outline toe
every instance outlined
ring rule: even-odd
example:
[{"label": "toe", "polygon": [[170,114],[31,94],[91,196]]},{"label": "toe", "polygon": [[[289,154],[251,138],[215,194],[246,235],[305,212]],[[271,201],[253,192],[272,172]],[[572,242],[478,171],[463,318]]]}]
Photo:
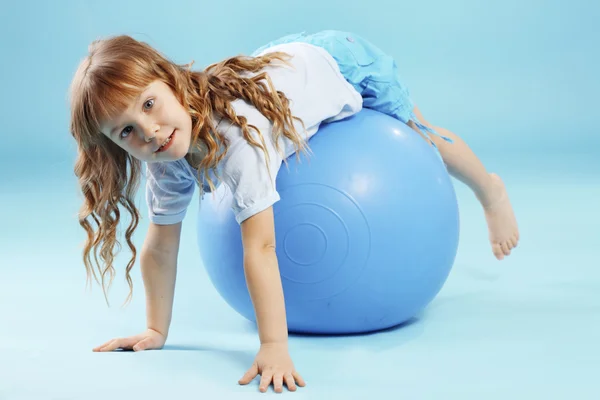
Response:
[{"label": "toe", "polygon": [[510,250],[509,243],[507,242],[502,242],[501,244],[501,248],[504,255],[506,256],[510,255]]},{"label": "toe", "polygon": [[501,247],[499,243],[494,243],[492,247],[492,249],[493,253],[498,260],[502,260],[504,258],[504,254]]}]

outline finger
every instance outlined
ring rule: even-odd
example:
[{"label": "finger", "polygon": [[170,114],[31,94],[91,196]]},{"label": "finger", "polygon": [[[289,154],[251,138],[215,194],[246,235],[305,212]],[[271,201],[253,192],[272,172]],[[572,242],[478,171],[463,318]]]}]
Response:
[{"label": "finger", "polygon": [[113,351],[119,348],[123,340],[124,339],[115,339],[113,340],[105,346],[101,347],[99,351],[103,352],[106,351]]},{"label": "finger", "polygon": [[133,346],[133,350],[136,351],[142,351],[147,349],[153,347],[153,339],[149,337],[140,341],[136,344]]},{"label": "finger", "polygon": [[274,391],[277,393],[281,393],[283,390],[283,374],[279,373],[278,373],[273,376],[273,381]]},{"label": "finger", "polygon": [[305,381],[297,371],[294,371],[292,374],[298,386],[303,387],[306,385]]},{"label": "finger", "polygon": [[243,376],[238,382],[239,384],[244,385],[248,384],[249,383],[256,377],[258,373],[258,369],[257,364],[253,364],[251,367]]},{"label": "finger", "polygon": [[105,349],[107,349],[112,348],[110,347],[114,346],[115,342],[118,342],[119,339],[113,339],[96,348],[95,351],[109,351]]},{"label": "finger", "polygon": [[284,376],[285,382],[287,386],[289,391],[296,391],[297,387],[294,378],[291,373],[289,373]]},{"label": "finger", "polygon": [[100,349],[101,352],[109,351],[113,351],[117,349],[126,349],[131,348],[136,341],[131,338],[119,338],[121,339],[116,339],[106,346]]},{"label": "finger", "polygon": [[105,347],[111,343],[111,342],[115,340],[116,339],[112,339],[106,342],[101,345],[97,346],[98,347],[93,348],[93,351],[100,351],[101,348]]},{"label": "finger", "polygon": [[262,393],[266,392],[272,380],[272,373],[270,372],[265,372],[263,371],[260,382],[259,389]]}]

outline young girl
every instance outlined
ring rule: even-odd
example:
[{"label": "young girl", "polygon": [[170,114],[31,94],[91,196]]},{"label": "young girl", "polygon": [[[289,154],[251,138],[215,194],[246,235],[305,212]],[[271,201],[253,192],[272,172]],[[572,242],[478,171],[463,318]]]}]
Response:
[{"label": "young girl", "polygon": [[271,383],[279,393],[285,384],[290,391],[306,384],[294,367],[287,346],[287,328],[283,294],[275,250],[273,205],[279,198],[275,185],[277,171],[288,156],[309,150],[308,139],[317,132],[321,123],[340,120],[356,113],[364,106],[390,115],[409,125],[431,143],[441,156],[451,174],[471,188],[481,203],[488,225],[493,254],[499,259],[508,256],[519,240],[517,225],[502,180],[496,175],[490,174],[463,141],[450,131],[430,124],[411,101],[408,92],[399,79],[394,60],[371,44],[356,35],[335,31],[324,31],[312,35],[298,34],[285,37],[258,50],[251,56],[233,57],[199,71],[191,71],[191,65],[177,65],[146,44],[124,35],[94,42],[76,72],[71,87],[71,132],[78,145],[78,156],[75,169],[85,199],[78,220],[88,235],[83,257],[88,275],[98,279],[91,262],[93,254],[106,296],[106,277],[109,287],[114,276],[113,261],[117,227],[121,219],[120,205],[132,216],[125,237],[133,255],[126,268],[127,283],[132,287],[130,275],[137,253],[131,239],[140,218],[133,199],[140,179],[142,161],[146,163],[146,195],[150,224],[140,253],[141,269],[146,295],[147,329],[139,335],[108,341],[93,351],[162,349],[167,337],[171,319],[181,224],[197,184],[204,193],[223,183],[233,193],[232,209],[241,228],[244,254],[244,271],[256,314],[261,346],[254,362],[238,383],[247,384],[260,374],[260,390],[264,392]]}]

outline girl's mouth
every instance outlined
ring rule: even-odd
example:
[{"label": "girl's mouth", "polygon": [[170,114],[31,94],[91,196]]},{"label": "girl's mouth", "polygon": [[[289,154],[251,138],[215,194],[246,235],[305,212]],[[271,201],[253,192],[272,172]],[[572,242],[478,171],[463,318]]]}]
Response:
[{"label": "girl's mouth", "polygon": [[159,148],[156,152],[162,152],[167,150],[171,145],[173,141],[175,133],[175,129],[173,132]]}]

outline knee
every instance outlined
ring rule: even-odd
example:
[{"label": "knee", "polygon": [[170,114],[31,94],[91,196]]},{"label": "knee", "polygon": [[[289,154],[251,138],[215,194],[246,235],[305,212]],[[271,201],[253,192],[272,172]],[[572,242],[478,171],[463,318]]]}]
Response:
[{"label": "knee", "polygon": [[420,123],[433,130],[437,129],[431,124],[429,122],[423,115],[420,110],[417,106],[415,106],[413,111],[419,123]]},{"label": "knee", "polygon": [[420,135],[427,142],[432,145],[435,143],[432,136],[435,136],[433,135],[427,135],[411,120],[409,120],[407,124],[407,125]]}]

